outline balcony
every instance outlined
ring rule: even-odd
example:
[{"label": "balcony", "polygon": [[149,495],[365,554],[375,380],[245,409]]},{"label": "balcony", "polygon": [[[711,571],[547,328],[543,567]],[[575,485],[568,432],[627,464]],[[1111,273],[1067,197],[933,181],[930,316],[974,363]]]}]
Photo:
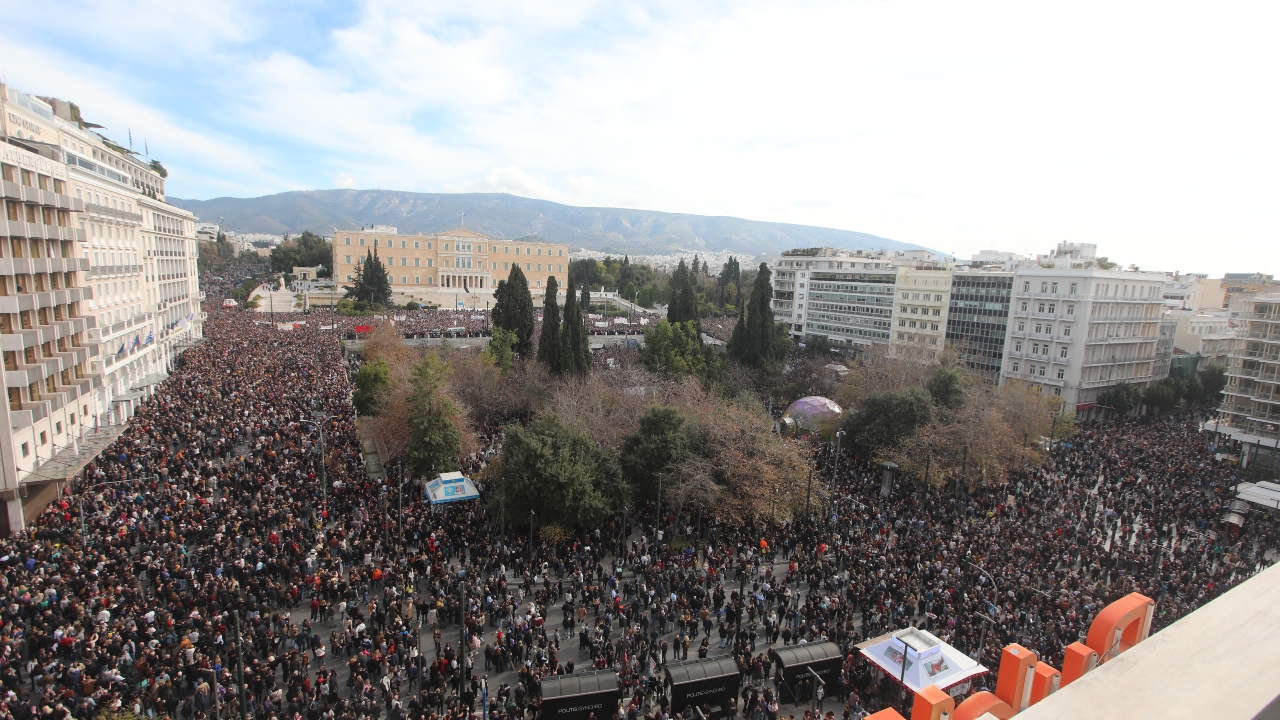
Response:
[{"label": "balcony", "polygon": [[117,220],[140,225],[143,219],[142,214],[112,208],[108,206],[91,203],[85,203],[83,212],[90,215],[95,215],[99,217]]}]

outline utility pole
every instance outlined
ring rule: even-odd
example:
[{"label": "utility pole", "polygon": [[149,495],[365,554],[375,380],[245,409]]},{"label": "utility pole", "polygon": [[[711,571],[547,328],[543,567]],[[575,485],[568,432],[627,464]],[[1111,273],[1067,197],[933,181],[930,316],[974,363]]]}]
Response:
[{"label": "utility pole", "polygon": [[813,468],[810,464],[808,479],[806,496],[805,517],[805,521],[808,522],[810,515],[810,505],[812,488],[813,474]]},{"label": "utility pole", "polygon": [[465,646],[466,618],[467,603],[466,592],[466,569],[460,569],[458,574],[459,596],[459,620],[458,675],[457,696],[460,703],[461,701],[466,670],[467,650]]},{"label": "utility pole", "polygon": [[530,527],[528,543],[529,547],[529,558],[531,569],[534,559],[534,518],[536,513],[532,508],[529,512],[530,516]]},{"label": "utility pole", "polygon": [[661,550],[663,538],[662,537],[662,519],[661,508],[663,477],[663,473],[658,473],[658,488],[656,522],[656,536],[659,550]]},{"label": "utility pole", "polygon": [[402,461],[400,465],[400,481],[398,487],[398,518],[397,522],[399,530],[399,540],[402,548],[404,543],[403,522],[403,496],[404,474],[404,462]]},{"label": "utility pole", "polygon": [[[969,452],[969,447],[967,444],[964,449],[964,456],[962,464],[962,471],[960,481],[963,482],[967,481],[967,460]],[[957,492],[959,491],[959,487],[957,487]]]},{"label": "utility pole", "polygon": [[835,434],[836,444],[833,472],[829,490],[829,510],[827,514],[828,524],[830,524],[830,519],[834,511],[835,487],[838,473],[841,439],[846,432],[842,430],[838,430]]}]

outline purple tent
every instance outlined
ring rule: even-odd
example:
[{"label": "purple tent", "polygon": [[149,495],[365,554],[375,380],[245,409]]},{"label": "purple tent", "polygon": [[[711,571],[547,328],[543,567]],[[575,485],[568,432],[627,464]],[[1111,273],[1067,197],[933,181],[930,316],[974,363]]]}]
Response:
[{"label": "purple tent", "polygon": [[838,422],[842,415],[842,408],[830,399],[819,396],[808,396],[800,399],[792,403],[787,409],[783,416],[793,419],[800,428],[814,430],[828,424]]}]

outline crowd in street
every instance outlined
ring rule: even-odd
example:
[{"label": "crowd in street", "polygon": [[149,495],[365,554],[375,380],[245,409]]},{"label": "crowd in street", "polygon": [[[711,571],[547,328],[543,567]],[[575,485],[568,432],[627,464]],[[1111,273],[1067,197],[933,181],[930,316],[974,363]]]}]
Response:
[{"label": "crowd in street", "polygon": [[[431,507],[417,486],[373,480],[365,470],[338,333],[281,332],[240,311],[214,312],[226,288],[209,283],[205,344],[185,351],[173,371],[120,435],[31,527],[0,543],[0,720],[89,718],[102,709],[187,720],[249,715],[260,720],[375,717],[456,720],[486,711],[498,719],[537,717],[541,677],[593,669],[616,671],[624,691],[617,717],[634,720],[665,715],[659,669],[673,660],[731,655],[746,678],[734,713],[755,720],[810,714],[804,707],[780,706],[768,648],[823,640],[838,643],[846,658],[842,674],[824,693],[825,711],[852,717],[897,701],[894,685],[860,658],[855,643],[915,623],[993,667],[1004,643],[1020,642],[1054,665],[1104,604],[1137,590],[1157,600],[1157,630],[1234,586],[1266,564],[1278,538],[1275,524],[1255,517],[1236,535],[1218,525],[1236,468],[1211,454],[1191,417],[1088,425],[1052,450],[1049,462],[997,487],[927,489],[904,481],[883,497],[876,469],[847,455],[835,472],[829,446],[818,448],[818,476],[834,482],[833,502],[807,523],[732,525],[664,510],[665,543],[658,544],[653,508],[642,507],[565,538],[531,537],[524,522],[491,516],[476,502]],[[480,450],[463,460],[463,470],[477,475],[502,446],[497,425],[480,429]],[[454,323],[456,313],[407,312],[424,323]]]}]

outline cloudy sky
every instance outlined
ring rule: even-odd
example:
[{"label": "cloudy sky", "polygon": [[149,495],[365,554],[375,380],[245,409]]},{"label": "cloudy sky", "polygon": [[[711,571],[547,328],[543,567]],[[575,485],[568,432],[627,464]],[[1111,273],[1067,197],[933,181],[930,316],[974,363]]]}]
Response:
[{"label": "cloudy sky", "polygon": [[372,0],[360,3],[133,0],[55,1],[38,15],[64,21],[0,24],[0,74],[20,90],[72,100],[121,143],[129,130],[171,169],[169,192],[179,197],[253,196],[295,189],[346,187],[452,192],[498,191],[571,203],[737,216],[859,230],[965,255],[986,248],[1039,252],[1064,239],[1097,243],[1103,255],[1151,270],[1280,272],[1280,44],[1274,41],[1280,6],[1273,2],[867,2],[451,2]]}]

